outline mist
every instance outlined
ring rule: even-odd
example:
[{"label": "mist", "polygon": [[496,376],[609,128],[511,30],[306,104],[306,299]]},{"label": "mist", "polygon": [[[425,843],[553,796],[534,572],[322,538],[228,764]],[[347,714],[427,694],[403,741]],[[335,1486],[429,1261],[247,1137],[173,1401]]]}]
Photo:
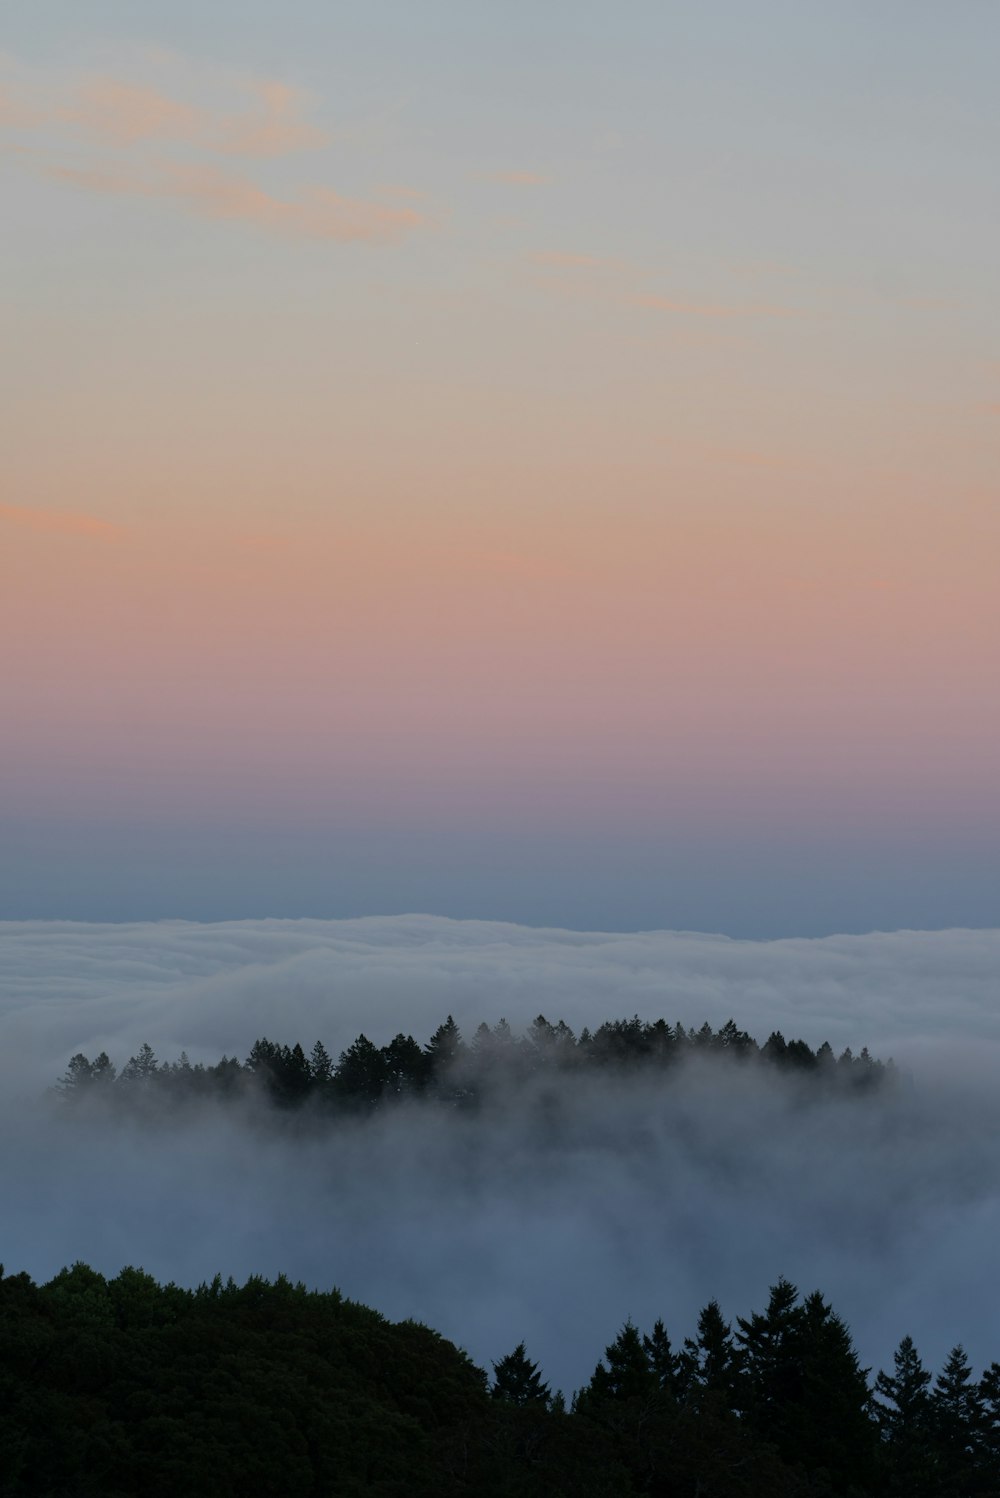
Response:
[{"label": "mist", "polygon": [[[0,1103],[1,1261],[42,1280],[78,1258],[110,1274],[128,1262],[185,1285],[222,1275],[279,1274],[340,1290],[393,1318],[416,1317],[457,1341],[485,1366],[523,1339],[554,1386],[578,1388],[627,1316],[644,1328],[660,1315],[676,1341],[692,1331],[698,1308],[715,1296],[729,1319],[761,1305],[778,1275],[823,1291],[852,1327],[864,1363],[884,1367],[907,1332],[933,1367],[961,1340],[977,1366],[1000,1355],[1000,1314],[993,1288],[1000,1213],[1000,1108],[994,1081],[1000,1023],[995,1007],[1000,931],[911,933],[762,944],[670,932],[607,936],[409,917],[359,922],[263,922],[102,927],[33,923],[0,927],[0,1032],[4,1102]],[[857,1098],[813,1094],[762,1070],[693,1062],[664,1078],[526,1084],[467,1117],[432,1102],[388,1108],[357,1122],[338,1119],[316,1130],[248,1108],[205,1107],[166,1123],[59,1109],[46,1093],[73,1052],[107,1050],[120,1065],[148,1039],[161,1059],[245,1056],[257,1035],[309,1047],[318,1035],[335,1057],[362,1030],[380,1045],[401,1029],[423,1041],[450,1011],[465,1033],[505,1016],[518,1031],[540,1012],[578,1030],[623,1015],[720,1024],[731,1016],[762,1041],[770,1030],[897,1058],[901,1085]]]}]

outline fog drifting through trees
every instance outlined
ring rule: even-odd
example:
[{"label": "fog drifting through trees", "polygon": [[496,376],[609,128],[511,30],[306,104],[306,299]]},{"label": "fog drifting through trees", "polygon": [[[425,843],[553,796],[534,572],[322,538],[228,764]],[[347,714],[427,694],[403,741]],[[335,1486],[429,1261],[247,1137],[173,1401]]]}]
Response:
[{"label": "fog drifting through trees", "polygon": [[[996,1356],[1000,1327],[992,1288],[1000,1204],[1000,1115],[984,1050],[993,933],[955,934],[925,981],[951,985],[953,1015],[973,1015],[984,1033],[942,1036],[942,1065],[898,998],[885,1002],[885,949],[873,965],[867,1030],[860,1000],[822,1018],[816,998],[843,959],[799,942],[792,979],[762,994],[760,962],[776,954],[733,942],[712,955],[711,939],[677,938],[642,968],[646,1002],[635,1003],[635,944],[610,981],[606,948],[513,935],[486,954],[447,922],[436,937],[387,922],[366,966],[382,972],[383,992],[360,1025],[363,955],[316,963],[317,946],[287,944],[280,963],[248,965],[232,930],[215,930],[215,971],[195,973],[186,929],[179,928],[171,980],[150,978],[155,944],[130,946],[127,927],[75,951],[75,977],[61,978],[59,941],[25,955],[6,982],[1,1167],[5,1190],[3,1262],[43,1278],[79,1258],[110,1274],[127,1262],[188,1285],[223,1274],[284,1273],[319,1287],[337,1286],[395,1318],[414,1316],[457,1339],[484,1365],[523,1339],[553,1387],[576,1388],[591,1372],[594,1346],[612,1338],[627,1317],[688,1327],[691,1309],[714,1297],[733,1305],[758,1303],[777,1272],[808,1290],[819,1285],[853,1326],[863,1361],[884,1367],[906,1332],[933,1366],[961,1339],[975,1364]],[[476,1023],[506,1014],[517,1029],[540,1010],[575,1027],[638,1010],[695,1024],[729,1017],[763,1039],[783,1011],[785,1032],[895,1054],[912,1083],[869,1097],[803,1096],[793,1081],[694,1061],[670,1078],[600,1075],[585,1090],[546,1076],[460,1122],[444,1107],[399,1107],[319,1133],[258,1124],[237,1110],[187,1113],[166,1129],[95,1114],[68,1124],[43,1093],[74,1051],[110,1047],[120,1063],[148,1036],[162,1057],[247,1053],[256,1034],[324,1043],[335,1057],[362,1029],[381,1045],[402,1028],[423,1040],[450,1009],[470,1039]],[[718,1009],[692,998],[692,943]],[[924,995],[915,984],[912,1014],[920,1016]],[[17,1007],[34,983],[35,1003]]]}]

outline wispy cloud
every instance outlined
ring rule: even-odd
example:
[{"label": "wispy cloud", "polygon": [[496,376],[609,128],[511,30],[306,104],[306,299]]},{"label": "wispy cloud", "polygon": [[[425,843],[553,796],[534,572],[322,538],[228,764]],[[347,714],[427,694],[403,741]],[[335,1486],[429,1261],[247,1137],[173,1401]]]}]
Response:
[{"label": "wispy cloud", "polygon": [[237,114],[195,105],[171,97],[157,89],[111,77],[96,77],[79,85],[74,99],[57,110],[54,118],[114,146],[128,146],[148,140],[184,142],[212,152],[265,159],[327,144],[329,136],[302,116],[305,100],[302,92],[275,80],[250,80],[243,86],[251,105]]},{"label": "wispy cloud", "polygon": [[738,304],[671,297],[640,289],[644,279],[648,283],[651,273],[617,258],[597,256],[582,251],[537,251],[529,257],[531,265],[548,274],[538,281],[562,295],[613,302],[620,306],[703,319],[725,320],[754,317],[787,318],[799,315],[796,309],[769,303]]},{"label": "wispy cloud", "polygon": [[80,74],[49,76],[6,59],[7,80],[0,87],[0,126],[20,130],[43,130],[66,139],[124,149],[151,142],[183,143],[208,152],[266,159],[326,145],[330,134],[307,119],[308,94],[275,78],[227,77],[214,80],[214,89],[174,57],[160,63],[167,74],[166,84],[112,74]]},{"label": "wispy cloud", "polygon": [[110,522],[79,513],[65,512],[0,503],[0,520],[36,532],[83,536],[106,541],[113,541],[121,538],[124,534],[123,528]]},{"label": "wispy cloud", "polygon": [[45,122],[46,114],[35,107],[17,91],[8,85],[0,84],[0,129],[22,130],[35,128]]},{"label": "wispy cloud", "polygon": [[[100,74],[47,75],[4,59],[6,77],[0,88],[0,127],[12,137],[30,131],[38,138],[25,159],[48,180],[107,195],[174,201],[205,218],[259,226],[291,237],[335,242],[394,243],[425,221],[402,187],[395,187],[387,202],[346,195],[314,180],[278,196],[249,176],[226,168],[219,157],[262,161],[328,145],[332,136],[307,118],[308,96],[301,90],[276,79],[217,75],[169,55],[152,59],[159,71],[155,78]],[[136,70],[149,72],[148,57]]]},{"label": "wispy cloud", "polygon": [[531,258],[534,264],[554,270],[568,270],[583,269],[587,270],[608,269],[620,270],[624,268],[621,261],[580,253],[553,251],[535,253]]},{"label": "wispy cloud", "polygon": [[732,305],[692,302],[651,294],[630,297],[631,304],[637,307],[670,313],[709,318],[731,318],[752,316],[774,318],[789,318],[797,315],[794,309],[766,304]]},{"label": "wispy cloud", "polygon": [[485,174],[485,180],[491,181],[514,186],[540,186],[549,184],[550,179],[546,174],[531,170],[499,170]]},{"label": "wispy cloud", "polygon": [[327,187],[312,184],[301,189],[295,198],[277,198],[246,177],[227,174],[213,166],[166,162],[139,172],[118,169],[51,167],[47,175],[67,184],[104,194],[176,200],[201,216],[215,220],[243,222],[298,238],[340,242],[393,243],[424,221],[422,215],[412,208],[394,207],[367,200],[346,197]]}]

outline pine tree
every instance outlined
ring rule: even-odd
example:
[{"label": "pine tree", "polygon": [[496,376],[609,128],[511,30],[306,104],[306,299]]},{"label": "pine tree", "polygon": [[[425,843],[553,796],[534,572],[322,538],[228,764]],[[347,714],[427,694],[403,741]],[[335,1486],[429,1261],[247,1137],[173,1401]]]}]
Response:
[{"label": "pine tree", "polygon": [[867,1490],[874,1475],[878,1435],[870,1413],[871,1401],[866,1370],[862,1369],[847,1326],[817,1291],[804,1301],[802,1383],[795,1410],[796,1432],[787,1459],[801,1461],[809,1469],[829,1472],[835,1491]]},{"label": "pine tree", "polygon": [[1000,1487],[1000,1363],[993,1361],[984,1372],[979,1387],[979,1396],[982,1412],[982,1443],[984,1464],[994,1473],[997,1487]]},{"label": "pine tree", "polygon": [[894,1356],[894,1372],[890,1376],[881,1370],[875,1379],[876,1415],[885,1440],[893,1441],[911,1431],[926,1427],[929,1421],[929,1402],[928,1387],[931,1381],[931,1373],[924,1368],[911,1337],[907,1336],[902,1339]]},{"label": "pine tree", "polygon": [[715,1038],[716,1049],[721,1050],[734,1057],[744,1058],[756,1052],[757,1048],[755,1041],[748,1033],[739,1029],[736,1025],[734,1019],[730,1018],[720,1029]]},{"label": "pine tree", "polygon": [[660,1389],[672,1395],[676,1395],[678,1384],[679,1358],[673,1351],[669,1337],[662,1319],[656,1319],[651,1335],[643,1336],[642,1343],[649,1365],[658,1382]]},{"label": "pine tree", "polygon": [[462,1041],[460,1030],[450,1013],[443,1024],[438,1027],[424,1048],[425,1066],[428,1083],[438,1097],[453,1102],[459,1101],[464,1094],[464,1089],[457,1087],[455,1076],[457,1065],[463,1059],[466,1049]]},{"label": "pine tree", "polygon": [[373,1107],[380,1099],[386,1080],[386,1067],[384,1054],[362,1033],[353,1044],[340,1054],[334,1078],[337,1095],[350,1105],[362,1107]]},{"label": "pine tree", "polygon": [[529,1027],[525,1040],[527,1051],[534,1062],[543,1064],[549,1060],[555,1041],[555,1031],[544,1015],[539,1014]]},{"label": "pine tree", "polygon": [[761,1055],[764,1060],[781,1065],[785,1062],[787,1050],[787,1044],[784,1037],[780,1031],[774,1031],[769,1036],[761,1050]]},{"label": "pine tree", "polygon": [[803,1312],[798,1303],[798,1289],[783,1277],[771,1288],[767,1309],[763,1314],[754,1312],[748,1319],[739,1318],[737,1335],[742,1372],[740,1402],[743,1411],[757,1430],[767,1439],[776,1439],[782,1425],[785,1408],[801,1385],[802,1369],[802,1332]]},{"label": "pine tree", "polygon": [[261,1036],[255,1041],[245,1063],[245,1071],[257,1078],[266,1086],[274,1074],[280,1059],[280,1046]]},{"label": "pine tree", "polygon": [[869,1394],[865,1372],[861,1369],[847,1328],[817,1291],[799,1305],[797,1288],[782,1278],[771,1290],[767,1312],[738,1320],[742,1370],[738,1398],[750,1426],[765,1440],[773,1443],[785,1462],[827,1471],[835,1492],[866,1487],[875,1457],[875,1430],[868,1416]]},{"label": "pine tree", "polygon": [[93,1080],[94,1064],[82,1053],[78,1053],[71,1057],[65,1072],[56,1085],[60,1095],[71,1100],[78,1100],[89,1088]]},{"label": "pine tree", "polygon": [[934,1435],[941,1452],[942,1466],[942,1492],[965,1493],[971,1487],[982,1450],[986,1421],[984,1402],[979,1385],[972,1379],[972,1371],[963,1347],[959,1343],[951,1350],[941,1374],[937,1378],[931,1398]]},{"label": "pine tree", "polygon": [[416,1095],[423,1088],[426,1078],[427,1066],[426,1057],[413,1036],[400,1033],[382,1050],[385,1076],[385,1090],[390,1097],[399,1098]]},{"label": "pine tree", "polygon": [[730,1410],[734,1404],[737,1361],[730,1325],[724,1321],[718,1302],[713,1299],[699,1314],[696,1339],[686,1338],[680,1358],[680,1374],[686,1403],[699,1407],[710,1397]]},{"label": "pine tree", "polygon": [[577,1042],[574,1032],[561,1018],[553,1028],[553,1052],[556,1062],[561,1066],[575,1065],[576,1061]]},{"label": "pine tree", "polygon": [[300,1107],[312,1089],[312,1075],[309,1062],[300,1043],[296,1042],[293,1047],[283,1046],[280,1053],[277,1070],[278,1100],[284,1107]]},{"label": "pine tree", "polygon": [[618,1336],[605,1350],[604,1361],[596,1366],[588,1391],[597,1401],[616,1400],[647,1397],[660,1390],[659,1374],[654,1370],[649,1353],[635,1325],[629,1320],[625,1324]]},{"label": "pine tree", "polygon": [[159,1070],[159,1065],[151,1046],[144,1042],[136,1056],[131,1057],[121,1073],[120,1082],[132,1085],[137,1084],[148,1086]]},{"label": "pine tree", "polygon": [[939,1461],[931,1433],[930,1374],[924,1367],[911,1337],[905,1336],[894,1354],[894,1370],[891,1375],[880,1370],[874,1382],[874,1414],[881,1434],[884,1464],[887,1476],[886,1491],[901,1498],[931,1498],[937,1491]]},{"label": "pine tree", "polygon": [[836,1061],[833,1050],[828,1041],[824,1041],[816,1053],[817,1070],[827,1077],[832,1077],[836,1069]]},{"label": "pine tree", "polygon": [[513,1351],[493,1364],[494,1382],[491,1392],[494,1399],[519,1407],[531,1406],[549,1408],[552,1398],[549,1385],[542,1380],[538,1365],[527,1357],[525,1345],[522,1340]]},{"label": "pine tree", "polygon": [[334,1067],[332,1059],[322,1042],[317,1039],[310,1054],[309,1063],[310,1074],[314,1087],[325,1089],[332,1079]]}]

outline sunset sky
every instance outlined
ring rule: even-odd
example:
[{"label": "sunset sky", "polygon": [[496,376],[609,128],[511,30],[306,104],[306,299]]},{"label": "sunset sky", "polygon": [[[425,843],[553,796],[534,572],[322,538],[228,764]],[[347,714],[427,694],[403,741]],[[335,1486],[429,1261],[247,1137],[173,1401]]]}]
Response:
[{"label": "sunset sky", "polygon": [[0,36],[0,917],[104,919],[428,912],[590,928],[682,927],[750,937],[997,923],[1000,894],[1000,209],[999,8],[975,3],[509,3],[383,3],[40,0],[7,13]]}]

